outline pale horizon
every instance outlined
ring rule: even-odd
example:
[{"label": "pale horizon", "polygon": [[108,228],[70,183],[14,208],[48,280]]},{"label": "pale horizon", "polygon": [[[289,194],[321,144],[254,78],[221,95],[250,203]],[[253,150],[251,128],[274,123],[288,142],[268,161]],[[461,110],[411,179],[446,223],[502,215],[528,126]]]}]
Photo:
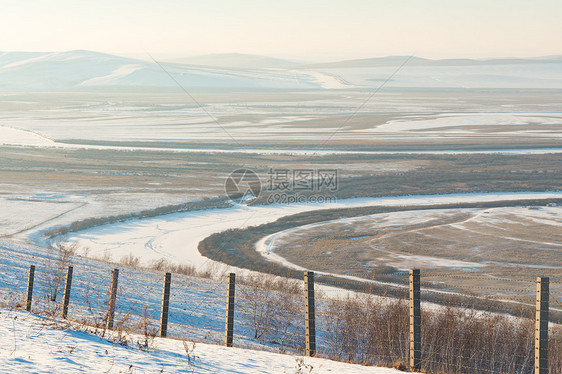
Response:
[{"label": "pale horizon", "polygon": [[179,58],[209,54],[226,53],[254,54],[301,61],[332,61],[390,56],[417,56],[432,59],[457,58],[487,59],[516,57],[521,58],[561,55],[562,2],[549,0],[530,1],[464,1],[450,2],[442,0],[393,2],[353,0],[343,3],[336,1],[312,1],[304,3],[290,0],[281,4],[246,0],[235,2],[223,0],[211,3],[168,0],[159,2],[122,0],[117,2],[104,0],[88,4],[66,0],[56,0],[47,3],[36,1],[3,5],[3,11],[0,15],[0,32],[7,37],[0,45],[0,51],[47,51],[90,50],[126,56],[144,56],[147,52],[161,59]]},{"label": "pale horizon", "polygon": [[489,57],[461,57],[457,56],[439,57],[429,57],[417,54],[411,55],[377,55],[358,57],[323,59],[306,59],[290,56],[268,55],[256,53],[249,53],[232,51],[181,55],[162,53],[153,53],[149,51],[142,53],[125,53],[117,51],[108,51],[94,50],[82,48],[77,48],[66,50],[0,50],[0,53],[61,53],[80,50],[107,54],[116,56],[136,59],[148,61],[152,61],[151,56],[159,60],[168,61],[176,59],[185,59],[208,56],[221,55],[242,55],[266,57],[285,60],[300,63],[328,63],[352,60],[398,57],[402,57],[406,58],[410,56],[431,60],[466,59],[481,61],[500,59],[526,59],[557,58],[562,58],[562,53],[558,54],[519,56],[512,55]]}]

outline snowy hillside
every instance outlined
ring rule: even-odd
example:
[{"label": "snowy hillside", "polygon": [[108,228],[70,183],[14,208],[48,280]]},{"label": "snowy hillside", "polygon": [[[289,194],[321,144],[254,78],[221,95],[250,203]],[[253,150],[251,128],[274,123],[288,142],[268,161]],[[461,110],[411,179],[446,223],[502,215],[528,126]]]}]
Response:
[{"label": "snowy hillside", "polygon": [[351,68],[380,67],[385,66],[396,67],[403,63],[407,60],[408,66],[480,66],[503,65],[509,65],[557,63],[562,62],[562,56],[552,56],[533,58],[510,58],[482,60],[470,59],[441,59],[435,60],[413,56],[390,56],[384,57],[348,60],[326,63],[310,64],[301,67],[318,69],[329,68]]},{"label": "snowy hillside", "polygon": [[139,349],[138,342],[144,342],[145,336],[131,334],[126,337],[127,345],[115,343],[113,339],[118,340],[117,334],[109,334],[104,338],[82,331],[68,329],[69,325],[30,314],[26,312],[4,309],[0,309],[0,334],[5,337],[0,349],[0,365],[2,372],[67,373],[158,373],[304,373],[361,373],[384,374],[401,373],[393,369],[369,367],[349,364],[322,359],[286,355],[235,348],[227,348],[215,345],[187,342],[189,353],[189,359],[183,342],[179,340],[156,338],[148,344],[148,348]]},{"label": "snowy hillside", "polygon": [[288,68],[299,64],[292,61],[264,56],[248,54],[232,53],[226,54],[212,54],[171,60],[168,62],[190,65],[197,65],[218,67],[250,69],[261,68]]},{"label": "snowy hillside", "polygon": [[[170,339],[156,338],[141,334],[112,332],[47,316],[60,315],[56,306],[48,301],[50,276],[57,265],[49,251],[19,242],[2,239],[0,245],[0,334],[5,337],[0,350],[0,372],[88,373],[97,372],[120,373],[173,373],[177,372],[196,373],[357,373],[392,374],[397,370],[348,364],[322,359],[299,357],[300,350],[285,349],[286,355],[270,352],[279,350],[279,343],[255,340],[251,320],[251,305],[243,299],[247,288],[242,285],[237,287],[237,304],[235,318],[235,348],[226,348],[220,345],[224,335],[224,315],[225,287],[223,282],[174,274],[172,278],[168,335]],[[119,288],[116,310],[115,326],[142,331],[134,327],[146,322],[146,329],[153,333],[157,330],[160,308],[162,273],[145,269],[133,269],[120,266]],[[72,321],[84,321],[90,326],[98,326],[107,308],[106,292],[112,265],[75,255],[72,261],[74,268],[69,314]],[[32,311],[41,315],[14,310],[25,291],[28,264],[37,265]],[[325,334],[318,330],[319,350],[324,348]],[[187,341],[190,349],[190,363],[182,340]],[[60,287],[56,293],[58,302],[62,296]],[[322,329],[322,318],[316,323]],[[304,360],[299,370],[298,360]],[[259,348],[263,351],[241,348]],[[197,342],[193,350],[193,341]]]},{"label": "snowy hillside", "polygon": [[[138,89],[177,89],[176,83],[154,62],[128,58],[90,51],[70,51],[57,53],[28,53],[10,52],[0,53],[0,91],[47,91],[88,90],[104,88],[109,89],[133,88]],[[185,89],[210,88],[233,89],[300,89],[323,88],[325,81],[333,81],[334,79],[323,74],[318,79],[318,72],[314,74],[281,69],[230,69],[174,64],[167,64],[166,69]]]},{"label": "snowy hillside", "polygon": [[[501,59],[487,60],[455,59],[433,60],[416,57],[400,56],[391,57],[344,61],[332,63],[308,65],[302,67],[303,71],[313,71],[338,76],[343,81],[351,85],[366,86],[377,86],[392,77],[386,84],[387,87],[451,88],[462,89],[487,88],[542,88],[557,89],[562,88],[562,58],[556,57],[529,59]],[[393,76],[400,65],[404,66]]]},{"label": "snowy hillside", "polygon": [[[290,61],[261,56],[234,54],[217,54],[170,61],[163,64],[168,72],[187,90],[258,90],[339,89],[365,87],[369,88],[378,87],[384,81],[386,87],[446,88],[562,88],[562,59],[556,57],[537,59],[500,59],[483,61],[464,59],[432,60],[416,57],[400,56],[297,66]],[[21,91],[150,91],[178,91],[175,81],[147,56],[146,60],[135,59],[95,52],[77,50],[57,53],[15,52],[0,53],[0,92]],[[398,67],[408,61],[401,70],[389,80]]]}]

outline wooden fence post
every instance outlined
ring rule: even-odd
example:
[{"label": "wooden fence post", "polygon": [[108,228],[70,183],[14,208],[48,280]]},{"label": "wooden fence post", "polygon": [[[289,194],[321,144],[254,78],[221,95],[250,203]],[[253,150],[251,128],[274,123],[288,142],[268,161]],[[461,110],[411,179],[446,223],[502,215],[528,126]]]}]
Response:
[{"label": "wooden fence post", "polygon": [[34,282],[35,265],[30,265],[29,267],[28,284],[27,288],[26,305],[26,309],[29,313],[31,311],[32,299],[33,290]]},{"label": "wooden fence post", "polygon": [[234,314],[235,290],[235,273],[229,273],[228,281],[227,294],[227,306],[226,310],[225,333],[225,347],[232,347],[233,345]]},{"label": "wooden fence post", "polygon": [[160,337],[167,337],[168,314],[169,310],[170,286],[171,280],[171,273],[166,273],[164,279],[163,290],[161,310],[160,325]]},{"label": "wooden fence post", "polygon": [[549,277],[537,277],[536,309],[535,340],[535,374],[548,374],[548,333],[549,311]]},{"label": "wooden fence post", "polygon": [[108,309],[107,321],[106,325],[106,329],[113,329],[115,308],[117,292],[118,281],[119,269],[114,268],[112,272],[112,279],[110,289],[110,295]]},{"label": "wooden fence post", "polygon": [[62,318],[66,320],[68,313],[68,309],[70,297],[72,278],[73,271],[73,267],[72,266],[68,266],[67,270],[65,286],[63,299]]},{"label": "wooden fence post", "polygon": [[315,321],[315,310],[314,287],[314,272],[308,271],[304,272],[305,294],[305,338],[306,348],[305,355],[312,357],[316,355],[316,344]]},{"label": "wooden fence post", "polygon": [[409,288],[410,310],[410,347],[409,358],[411,370],[421,370],[421,315],[420,292],[420,269],[412,269],[409,273]]}]

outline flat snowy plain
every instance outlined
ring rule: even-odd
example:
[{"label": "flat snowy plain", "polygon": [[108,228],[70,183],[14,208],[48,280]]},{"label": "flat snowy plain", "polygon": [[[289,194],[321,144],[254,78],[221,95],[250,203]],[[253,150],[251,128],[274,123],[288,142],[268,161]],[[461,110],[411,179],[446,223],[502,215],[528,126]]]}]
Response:
[{"label": "flat snowy plain", "polygon": [[[388,84],[392,87],[419,87],[411,92],[379,92],[374,100],[367,100],[372,89],[389,76],[397,65],[351,69],[344,67],[234,70],[187,66],[167,66],[186,88],[220,87],[219,94],[194,93],[202,105],[195,105],[155,63],[83,51],[56,53],[0,53],[0,76],[4,84],[0,102],[0,147],[9,147],[10,153],[44,149],[76,152],[111,151],[176,152],[185,155],[208,152],[247,157],[274,155],[285,161],[290,156],[336,156],[346,154],[445,154],[538,155],[562,153],[560,145],[562,118],[558,91],[561,85],[561,63],[436,67],[408,66]],[[47,320],[24,313],[2,309],[0,313],[0,332],[6,339],[0,350],[0,367],[11,372],[131,372],[180,371],[201,373],[232,372],[248,373],[297,372],[294,357],[198,344],[194,353],[198,358],[190,369],[181,341],[155,338],[156,347],[148,352],[120,346],[80,331],[58,329]],[[76,240],[94,256],[109,254],[115,259],[132,254],[145,263],[162,258],[202,268],[214,262],[199,255],[198,242],[209,235],[229,229],[267,223],[288,215],[320,209],[386,205],[411,205],[562,197],[562,192],[510,193],[416,196],[341,200],[335,204],[245,206],[177,214],[98,227],[71,235],[68,240]],[[200,198],[204,191],[194,189],[181,197],[152,195],[119,186],[110,194],[93,184],[82,188],[38,185],[28,165],[39,165],[43,156],[33,153],[34,164],[21,164],[19,174],[31,175],[26,183],[0,184],[0,235],[11,238],[1,242],[2,298],[5,303],[21,298],[28,264],[38,263],[38,294],[44,298],[46,284],[44,276],[45,252],[29,244],[29,240],[42,245],[41,231],[87,217],[99,217],[161,206]],[[171,332],[198,340],[220,341],[224,320],[222,309],[208,317],[209,305],[224,305],[224,286],[201,280],[183,280],[174,294]],[[121,317],[128,312],[141,315],[143,305],[148,305],[151,322],[157,320],[161,273],[124,270],[122,274],[123,297],[129,304],[118,311]],[[76,293],[70,312],[88,317],[87,305],[94,298],[95,314],[103,313],[103,295],[111,266],[77,258]],[[313,372],[356,372],[393,373],[390,369],[368,368],[314,359],[304,360],[315,367]],[[101,87],[139,88],[158,86],[163,95],[100,93]],[[239,95],[238,90],[274,87],[282,92]],[[253,343],[247,331],[241,331],[237,341],[250,347]],[[487,87],[513,87],[508,91],[480,90]],[[46,162],[48,172],[56,177],[57,168]],[[446,87],[445,92],[437,93],[427,87]],[[86,301],[86,289],[95,293]],[[46,81],[44,71],[50,65],[50,73]],[[442,265],[451,266],[459,264],[443,261]],[[240,148],[230,138],[245,145]],[[7,164],[7,174],[15,167]],[[233,91],[221,92],[228,85]],[[550,88],[556,91],[538,92]]]},{"label": "flat snowy plain", "polygon": [[200,254],[197,247],[199,242],[211,234],[234,228],[240,228],[272,222],[282,217],[303,212],[321,209],[347,208],[369,206],[410,206],[430,204],[439,204],[509,200],[518,200],[548,198],[562,198],[562,192],[539,192],[517,193],[462,194],[350,199],[338,201],[337,203],[313,204],[296,204],[257,206],[238,205],[228,209],[213,209],[202,211],[173,214],[165,216],[98,227],[83,231],[69,236],[68,240],[77,241],[97,254],[111,253],[116,259],[131,253],[145,261],[149,261],[164,258],[176,262],[189,264],[200,267],[213,262]]}]

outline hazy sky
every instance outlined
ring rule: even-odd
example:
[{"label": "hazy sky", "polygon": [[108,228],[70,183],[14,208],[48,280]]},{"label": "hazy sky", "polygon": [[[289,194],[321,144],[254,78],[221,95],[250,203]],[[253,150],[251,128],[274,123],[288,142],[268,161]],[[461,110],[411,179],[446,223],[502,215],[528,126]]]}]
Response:
[{"label": "hazy sky", "polygon": [[75,49],[86,49],[119,54],[142,54],[147,51],[158,57],[179,57],[199,54],[231,52],[262,54],[304,60],[327,60],[413,54],[431,58],[458,57],[521,57],[562,54],[562,0],[348,0],[334,1],[292,0],[277,1],[239,0],[192,1],[188,0],[36,0],[14,1],[0,0],[0,51],[59,51]]}]

